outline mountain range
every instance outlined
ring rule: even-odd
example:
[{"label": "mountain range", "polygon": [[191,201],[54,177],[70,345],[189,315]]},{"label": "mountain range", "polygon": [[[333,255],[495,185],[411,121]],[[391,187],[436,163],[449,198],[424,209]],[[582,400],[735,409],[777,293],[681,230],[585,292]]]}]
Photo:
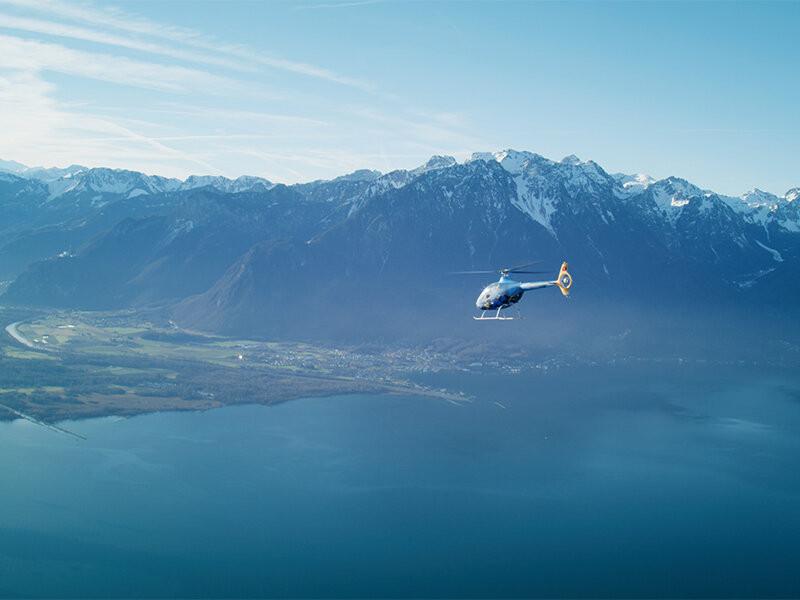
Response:
[{"label": "mountain range", "polygon": [[72,166],[62,169],[29,168],[16,162],[0,161],[0,279],[7,283],[1,303],[96,310],[157,307],[183,326],[232,335],[327,337],[362,331],[366,335],[396,335],[416,331],[456,331],[474,309],[474,297],[487,279],[450,276],[451,271],[496,268],[537,259],[554,275],[562,259],[569,259],[576,284],[569,313],[558,295],[538,291],[539,301],[521,303],[522,312],[545,310],[557,317],[573,314],[590,321],[602,311],[667,309],[704,315],[759,312],[773,320],[794,318],[800,286],[800,187],[778,196],[755,189],[736,197],[717,194],[675,176],[657,180],[644,175],[608,173],[599,164],[569,156],[556,162],[533,152],[506,151],[475,154],[463,164],[448,156],[435,156],[416,169],[384,173],[364,169],[332,180],[290,185],[276,184],[258,177],[190,177],[183,181],[123,170]]}]

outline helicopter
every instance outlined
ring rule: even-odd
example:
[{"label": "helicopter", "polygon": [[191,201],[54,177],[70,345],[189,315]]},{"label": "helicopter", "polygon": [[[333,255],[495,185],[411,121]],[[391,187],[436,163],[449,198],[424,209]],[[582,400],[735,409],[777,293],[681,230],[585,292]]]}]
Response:
[{"label": "helicopter", "polygon": [[[568,271],[568,262],[563,262],[556,279],[536,282],[518,282],[509,277],[513,274],[536,274],[545,272],[523,270],[541,261],[513,267],[486,271],[462,271],[454,274],[486,274],[499,272],[500,280],[486,286],[476,300],[476,307],[482,311],[480,316],[472,316],[476,320],[514,320],[515,317],[500,316],[500,311],[520,301],[526,291],[553,286],[558,287],[564,297],[568,297],[573,282],[572,277]],[[486,316],[486,311],[497,310],[493,316]]]}]

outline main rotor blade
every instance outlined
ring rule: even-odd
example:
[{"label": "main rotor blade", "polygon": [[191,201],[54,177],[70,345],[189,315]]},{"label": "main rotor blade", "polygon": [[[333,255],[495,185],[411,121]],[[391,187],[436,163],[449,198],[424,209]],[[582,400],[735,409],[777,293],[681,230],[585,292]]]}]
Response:
[{"label": "main rotor blade", "polygon": [[453,275],[476,274],[496,274],[499,272],[496,270],[477,270],[475,271],[461,271],[451,272],[448,274]]},{"label": "main rotor blade", "polygon": [[535,261],[524,264],[517,265],[507,269],[507,270],[512,271],[514,271],[523,272],[518,270],[523,269],[524,269],[531,266],[542,263],[544,261],[540,260]]},{"label": "main rotor blade", "polygon": [[543,274],[550,273],[550,271],[538,271],[516,270],[510,270],[509,273],[528,274]]}]

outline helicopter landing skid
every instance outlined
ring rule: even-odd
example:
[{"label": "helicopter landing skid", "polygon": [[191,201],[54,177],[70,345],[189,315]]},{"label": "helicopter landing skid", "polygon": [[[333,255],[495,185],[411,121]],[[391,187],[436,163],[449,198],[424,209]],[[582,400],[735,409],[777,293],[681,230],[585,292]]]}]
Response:
[{"label": "helicopter landing skid", "polygon": [[515,317],[511,316],[500,316],[500,310],[498,309],[494,316],[485,316],[486,311],[482,312],[481,316],[473,316],[473,319],[477,321],[498,320],[508,320],[506,321],[515,320],[519,320],[520,316]]},{"label": "helicopter landing skid", "polygon": [[481,317],[473,316],[473,319],[477,321],[481,321],[498,320],[502,321],[505,320],[509,321],[512,320],[518,320],[514,317],[498,317],[494,316],[486,317]]}]

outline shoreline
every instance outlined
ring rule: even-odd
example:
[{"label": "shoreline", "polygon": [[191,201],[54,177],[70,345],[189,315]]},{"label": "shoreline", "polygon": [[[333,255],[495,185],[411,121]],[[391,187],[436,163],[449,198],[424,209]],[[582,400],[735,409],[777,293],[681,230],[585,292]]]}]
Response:
[{"label": "shoreline", "polygon": [[193,413],[208,412],[229,408],[253,406],[271,407],[297,401],[365,395],[388,396],[407,396],[423,399],[441,400],[459,406],[474,403],[474,398],[463,395],[435,390],[391,389],[393,390],[362,390],[350,392],[299,396],[276,401],[264,402],[245,402],[223,403],[213,406],[203,406],[182,408],[178,407],[147,410],[100,411],[96,414],[60,418],[50,421],[42,417],[33,416],[0,402],[0,424],[26,421],[55,433],[63,434],[85,442],[88,438],[67,428],[65,424],[112,418],[127,419],[162,413]]},{"label": "shoreline", "polygon": [[[471,400],[462,393],[422,385],[389,370],[386,360],[377,365],[374,358],[357,353],[299,343],[202,338],[188,343],[171,329],[165,330],[130,315],[49,313],[27,320],[21,315],[4,327],[7,368],[0,394],[0,421],[12,421],[19,417],[44,426],[54,423],[104,417],[128,417],[157,412],[201,411],[241,404],[271,405],[300,399],[364,393],[408,395],[442,400],[457,405]],[[61,371],[51,371],[51,364]],[[44,346],[48,337],[52,345]]]}]

